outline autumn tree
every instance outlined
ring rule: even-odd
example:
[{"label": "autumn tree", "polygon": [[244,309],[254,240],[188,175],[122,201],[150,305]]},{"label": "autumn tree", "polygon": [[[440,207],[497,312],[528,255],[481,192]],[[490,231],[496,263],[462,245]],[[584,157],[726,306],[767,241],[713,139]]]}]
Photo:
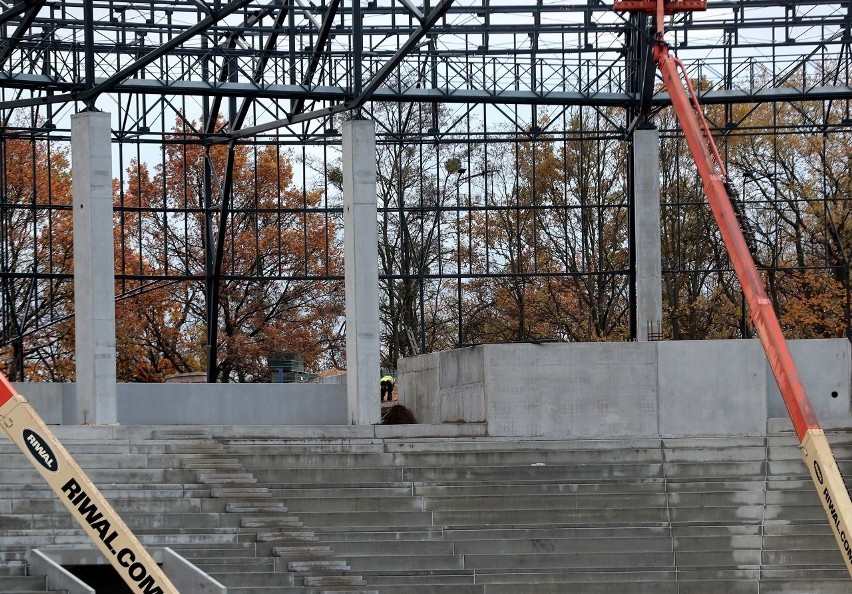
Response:
[{"label": "autumn tree", "polygon": [[[334,225],[319,208],[323,192],[296,188],[292,160],[277,147],[236,146],[230,207],[226,225],[218,317],[220,336],[217,367],[220,381],[264,381],[267,377],[266,358],[287,350],[299,353],[311,369],[322,363],[326,344],[335,339],[343,306],[339,284],[315,278],[340,274],[341,260]],[[228,148],[223,146],[204,147],[192,139],[198,136],[193,122],[179,121],[164,148],[165,157],[152,177],[143,164],[129,176],[136,180],[121,191],[117,199],[124,204],[138,203],[145,216],[138,222],[133,214],[125,214],[126,241],[121,244],[133,254],[122,258],[125,274],[135,266],[143,277],[203,277],[208,269],[209,243],[218,234],[217,217],[211,217],[210,192],[221,191],[221,184],[211,183],[204,161],[209,158],[214,171],[224,171]],[[139,296],[128,300],[128,318],[117,322],[132,335],[145,337],[140,354],[127,358],[140,362],[140,367],[128,370],[132,378],[159,377],[174,371],[198,370],[205,360],[206,326],[205,294],[201,283],[169,282],[139,288]]]},{"label": "autumn tree", "polygon": [[[480,269],[495,276],[473,280],[467,327],[472,342],[526,340],[603,340],[627,336],[627,212],[623,169],[625,149],[615,136],[604,131],[586,136],[580,130],[591,121],[600,126],[601,121],[580,110],[566,117],[565,140],[558,140],[546,133],[528,132],[517,136],[511,144],[488,146],[481,167],[488,172],[486,209],[474,217],[471,258],[480,262]],[[545,113],[535,125],[542,130],[550,123]]]},{"label": "autumn tree", "polygon": [[476,205],[488,203],[483,211],[468,211],[466,216],[472,219],[459,248],[483,276],[468,283],[471,294],[465,301],[463,332],[465,342],[498,342],[531,340],[554,337],[556,319],[541,314],[548,299],[544,292],[548,279],[535,275],[555,272],[558,266],[546,244],[553,185],[562,181],[551,178],[555,156],[552,140],[545,138],[530,141],[521,137],[514,142],[487,147],[479,168],[484,174],[483,194],[472,199]]},{"label": "autumn tree", "polygon": [[681,137],[664,135],[661,139],[660,159],[661,175],[661,202],[663,293],[663,330],[667,338],[690,340],[710,338],[731,338],[738,328],[739,285],[729,267],[728,255],[705,197],[704,190],[693,159]]},{"label": "autumn tree", "polygon": [[730,142],[731,176],[741,191],[743,206],[747,208],[753,232],[757,240],[758,258],[764,269],[768,292],[787,334],[792,337],[825,337],[842,335],[846,325],[846,313],[849,284],[849,261],[852,256],[852,176],[852,140],[838,126],[843,115],[832,103],[800,102],[750,106],[746,117],[739,118],[740,125],[750,132],[734,137]]},{"label": "autumn tree", "polygon": [[[453,307],[446,307],[451,284],[444,278],[451,248],[447,240],[447,215],[441,211],[456,199],[457,170],[449,173],[442,164],[456,153],[455,146],[421,141],[427,131],[446,124],[447,113],[443,107],[411,103],[371,102],[362,115],[375,121],[377,133],[376,159],[377,225],[379,264],[379,302],[382,337],[381,355],[383,368],[396,368],[398,358],[451,347],[457,343],[452,336]],[[334,190],[342,192],[342,170],[338,159],[325,172]]]},{"label": "autumn tree", "polygon": [[[559,317],[563,320],[562,335],[567,339],[577,341],[623,340],[629,338],[629,312],[628,289],[629,278],[627,172],[627,144],[613,133],[610,122],[619,120],[615,109],[598,112],[580,109],[568,118],[566,131],[572,138],[563,143],[551,169],[556,191],[551,192],[553,208],[547,230],[550,248],[567,274],[563,281],[564,291],[573,297]],[[597,131],[588,134],[589,126]]]},{"label": "autumn tree", "polygon": [[67,148],[51,144],[24,130],[32,121],[22,118],[4,130],[0,136],[0,230],[2,236],[0,302],[2,306],[2,330],[3,371],[12,380],[42,380],[65,381],[73,378],[73,285],[71,281],[73,241],[71,231],[72,225],[70,168]]}]

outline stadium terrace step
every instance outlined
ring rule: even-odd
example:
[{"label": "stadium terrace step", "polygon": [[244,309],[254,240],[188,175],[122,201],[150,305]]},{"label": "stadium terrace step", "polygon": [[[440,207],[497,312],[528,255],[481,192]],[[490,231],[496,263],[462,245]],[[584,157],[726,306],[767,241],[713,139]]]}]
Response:
[{"label": "stadium terrace step", "polygon": [[0,575],[0,592],[6,592],[22,594],[39,592],[43,594],[50,593],[56,593],[57,591],[48,589],[47,579],[43,576],[6,576]]},{"label": "stadium terrace step", "polygon": [[239,516],[240,526],[246,528],[271,528],[294,527],[300,527],[304,524],[296,516],[286,516],[282,517],[276,516],[263,517],[249,516]]},{"label": "stadium terrace step", "polygon": [[302,572],[319,570],[322,571],[349,571],[350,568],[345,560],[339,559],[311,559],[307,560],[287,561],[287,567],[288,571],[295,572]]},{"label": "stadium terrace step", "polygon": [[228,588],[229,593],[232,586],[238,586],[243,588],[250,587],[263,587],[268,588],[273,587],[277,588],[286,587],[291,587],[295,585],[295,576],[289,573],[285,573],[270,571],[239,571],[238,568],[228,566],[229,571],[212,571],[207,573],[217,581]]},{"label": "stadium terrace step", "polygon": [[[357,587],[359,588],[366,585],[366,582],[362,576],[354,575],[347,575],[341,576],[330,575],[326,576],[310,576],[303,578],[305,586],[325,589],[326,588]],[[328,590],[324,592],[341,591],[339,590]],[[363,592],[360,588],[358,591]],[[350,592],[352,590],[345,590]]]},{"label": "stadium terrace step", "polygon": [[293,560],[322,559],[330,557],[332,553],[330,546],[318,546],[304,545],[302,546],[274,546],[272,549],[273,556],[283,559]]},{"label": "stadium terrace step", "polygon": [[208,457],[202,458],[186,459],[180,460],[180,468],[190,470],[213,470],[238,472],[242,470],[242,466],[237,459],[231,458],[224,458],[212,459]]},{"label": "stadium terrace step", "polygon": [[319,538],[313,530],[302,530],[295,528],[291,530],[257,531],[256,538],[258,542],[263,543],[294,542],[318,542]]},{"label": "stadium terrace step", "polygon": [[229,513],[257,513],[261,512],[268,513],[284,513],[288,512],[288,508],[280,501],[262,500],[254,501],[248,500],[237,502],[230,502],[225,505],[225,511]]},{"label": "stadium terrace step", "polygon": [[257,479],[250,473],[238,473],[198,473],[197,478],[198,482],[204,484],[227,485],[240,485],[253,484],[257,483]]},{"label": "stadium terrace step", "polygon": [[[228,587],[229,594],[328,594],[334,592],[385,594],[599,594],[848,593],[849,578],[791,433],[753,437],[584,440],[510,440],[484,437],[386,437],[345,428],[323,440],[318,428],[299,428],[291,437],[273,435],[273,429],[225,428],[122,429],[95,428],[89,441],[84,429],[74,428],[71,445],[90,466],[83,465],[146,546],[168,546]],[[0,577],[26,577],[26,550],[56,545],[90,547],[89,541],[34,471],[18,460],[0,472],[0,515]],[[841,467],[852,467],[852,432],[840,435]],[[0,582],[0,594],[26,591]],[[11,460],[18,455],[6,445]]]},{"label": "stadium terrace step", "polygon": [[211,488],[210,493],[211,497],[225,499],[247,499],[270,498],[274,495],[266,488],[262,487],[236,486],[219,486]]},{"label": "stadium terrace step", "polygon": [[286,497],[288,509],[295,513],[344,511],[349,512],[355,511],[387,513],[401,511],[423,511],[424,507],[423,499],[419,497],[413,497],[409,495],[388,497],[380,496],[364,496],[352,495],[348,497]]}]

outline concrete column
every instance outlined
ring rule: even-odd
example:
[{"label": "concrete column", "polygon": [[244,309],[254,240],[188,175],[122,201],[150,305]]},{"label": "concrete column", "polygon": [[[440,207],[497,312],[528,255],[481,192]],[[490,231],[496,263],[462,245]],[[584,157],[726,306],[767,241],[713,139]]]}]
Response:
[{"label": "concrete column", "polygon": [[635,221],[637,336],[639,341],[649,341],[649,327],[652,334],[660,332],[662,317],[661,233],[660,220],[660,196],[659,135],[657,129],[638,129],[634,131],[632,144],[634,168]]},{"label": "concrete column", "polygon": [[72,116],[71,152],[72,160],[75,320],[76,358],[76,422],[80,424],[111,424],[117,422],[114,254],[110,114],[101,112],[83,112]]},{"label": "concrete column", "polygon": [[380,397],[379,390],[380,368],[378,298],[378,255],[375,126],[374,122],[366,120],[351,120],[342,126],[345,293],[348,419],[350,424],[364,425],[380,423]]}]

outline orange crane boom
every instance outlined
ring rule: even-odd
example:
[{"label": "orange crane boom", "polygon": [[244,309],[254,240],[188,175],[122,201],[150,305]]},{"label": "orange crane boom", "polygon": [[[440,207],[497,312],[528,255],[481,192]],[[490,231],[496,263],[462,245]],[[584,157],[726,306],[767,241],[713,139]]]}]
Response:
[{"label": "orange crane boom", "polygon": [[706,1],[688,0],[647,0],[641,1],[617,0],[612,8],[618,11],[641,11],[655,15],[657,31],[653,54],[702,181],[707,198],[750,310],[750,314],[798,437],[801,453],[816,488],[848,570],[852,576],[852,530],[852,502],[827,440],[820,427],[773,308],[743,233],[727,187],[727,175],[696,94],[680,60],[669,53],[669,45],[664,41],[663,15],[688,10],[706,10]]}]

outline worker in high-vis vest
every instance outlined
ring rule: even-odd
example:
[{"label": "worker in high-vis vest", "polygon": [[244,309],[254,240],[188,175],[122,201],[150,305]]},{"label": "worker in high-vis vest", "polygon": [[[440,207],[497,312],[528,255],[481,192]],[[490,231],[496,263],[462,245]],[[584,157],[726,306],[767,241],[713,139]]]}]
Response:
[{"label": "worker in high-vis vest", "polygon": [[381,390],[381,402],[388,402],[392,401],[393,390],[395,382],[394,378],[390,375],[386,375],[381,378],[380,382]]}]

